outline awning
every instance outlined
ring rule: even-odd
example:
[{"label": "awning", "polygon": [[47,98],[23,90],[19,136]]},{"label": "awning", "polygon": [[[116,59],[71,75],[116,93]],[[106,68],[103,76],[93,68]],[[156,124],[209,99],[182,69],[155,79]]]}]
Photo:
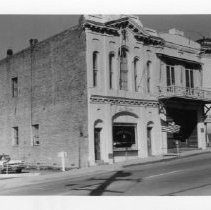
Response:
[{"label": "awning", "polygon": [[165,54],[161,53],[157,53],[157,55],[158,57],[168,59],[170,61],[175,61],[179,62],[178,61],[183,63],[201,66],[203,63],[198,61],[191,60],[186,58],[183,58],[172,56]]},{"label": "awning", "polygon": [[195,103],[199,102],[199,103],[204,105],[207,104],[211,104],[211,99],[205,98],[204,99],[191,97],[175,96],[160,96],[159,99],[161,101],[168,101],[172,100],[170,101],[181,102],[197,102]]}]

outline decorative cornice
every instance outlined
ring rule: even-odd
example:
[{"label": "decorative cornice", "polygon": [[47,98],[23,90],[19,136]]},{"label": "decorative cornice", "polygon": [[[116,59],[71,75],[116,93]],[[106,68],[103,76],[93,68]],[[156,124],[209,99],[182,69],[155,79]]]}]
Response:
[{"label": "decorative cornice", "polygon": [[119,30],[127,28],[131,30],[134,35],[135,39],[138,41],[140,41],[147,45],[164,45],[164,41],[163,39],[159,37],[153,36],[148,33],[141,27],[129,21],[128,18],[124,18],[120,20],[122,21],[112,21],[105,24],[96,22],[94,21],[88,21],[84,24],[84,28],[86,28],[92,31],[103,34],[105,33],[110,35],[119,36],[120,36],[120,34]]},{"label": "decorative cornice", "polygon": [[92,95],[90,98],[90,103],[97,104],[104,104],[119,105],[123,105],[121,106],[128,105],[132,106],[153,107],[158,107],[158,101],[154,100],[148,100],[138,99],[134,99],[118,97],[104,96],[96,95]]},{"label": "decorative cornice", "polygon": [[163,46],[164,44],[164,40],[162,38],[151,36],[146,36],[142,34],[139,34],[134,36],[136,39],[136,40],[144,42],[145,45],[159,45]]},{"label": "decorative cornice", "polygon": [[86,28],[92,31],[103,34],[105,33],[110,35],[119,36],[119,34],[118,30],[117,30],[113,28],[108,27],[102,24],[97,24],[90,22],[88,22],[84,24],[84,28]]}]

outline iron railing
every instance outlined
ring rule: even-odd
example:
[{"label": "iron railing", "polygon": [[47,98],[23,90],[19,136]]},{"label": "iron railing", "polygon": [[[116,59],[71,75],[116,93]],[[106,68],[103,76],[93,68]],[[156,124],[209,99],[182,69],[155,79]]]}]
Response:
[{"label": "iron railing", "polygon": [[198,88],[192,88],[177,86],[171,85],[173,86],[158,86],[159,97],[165,98],[166,97],[180,97],[185,98],[183,97],[190,98],[206,100],[211,100],[211,91],[206,90]]}]

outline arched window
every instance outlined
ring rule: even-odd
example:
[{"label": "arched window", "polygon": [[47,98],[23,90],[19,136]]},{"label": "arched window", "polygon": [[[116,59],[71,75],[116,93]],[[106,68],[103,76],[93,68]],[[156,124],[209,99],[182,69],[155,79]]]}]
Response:
[{"label": "arched window", "polygon": [[139,64],[138,66],[139,62],[138,58],[134,58],[134,88],[137,93],[138,89],[138,75],[137,71]]},{"label": "arched window", "polygon": [[114,53],[111,52],[109,55],[109,88],[112,89],[114,84]]},{"label": "arched window", "polygon": [[98,58],[99,60],[98,56],[99,58],[98,52],[94,51],[96,52],[93,52],[93,87],[96,87],[98,82]]},{"label": "arched window", "polygon": [[120,90],[128,90],[128,67],[127,52],[128,51],[127,48],[123,47],[122,47],[119,53],[120,55]]},{"label": "arched window", "polygon": [[147,89],[147,93],[150,93],[151,89],[150,85],[151,87],[151,61],[148,61],[147,64],[146,71],[146,75]]}]

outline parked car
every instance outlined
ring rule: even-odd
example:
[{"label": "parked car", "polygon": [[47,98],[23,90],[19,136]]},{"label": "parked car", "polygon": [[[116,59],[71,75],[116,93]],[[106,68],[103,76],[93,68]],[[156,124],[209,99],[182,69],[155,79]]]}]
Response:
[{"label": "parked car", "polygon": [[0,155],[0,173],[9,172],[7,173],[12,172],[21,173],[23,168],[25,168],[24,163],[24,161],[20,160],[11,160],[10,156],[5,154],[1,154],[3,155]]}]

